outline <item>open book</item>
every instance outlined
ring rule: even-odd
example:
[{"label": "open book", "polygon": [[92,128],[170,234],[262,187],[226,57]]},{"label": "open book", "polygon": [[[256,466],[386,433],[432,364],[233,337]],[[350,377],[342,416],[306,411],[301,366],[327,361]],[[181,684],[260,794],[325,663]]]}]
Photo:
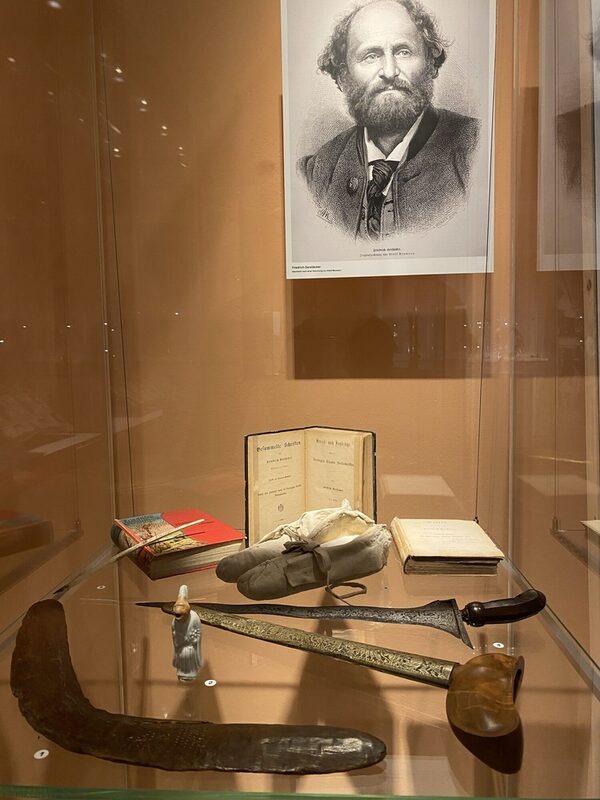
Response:
[{"label": "open book", "polygon": [[310,427],[298,429],[252,434],[245,436],[246,496],[246,530],[250,546],[279,525],[297,520],[304,511],[339,507],[344,499],[348,500],[353,509],[360,510],[371,518],[376,519],[375,464],[375,434],[371,432],[320,427]]},{"label": "open book", "polygon": [[405,572],[463,574],[495,574],[498,562],[504,557],[502,552],[494,543],[477,522],[470,520],[444,519],[400,519],[396,517],[391,522],[392,536],[401,558]]}]

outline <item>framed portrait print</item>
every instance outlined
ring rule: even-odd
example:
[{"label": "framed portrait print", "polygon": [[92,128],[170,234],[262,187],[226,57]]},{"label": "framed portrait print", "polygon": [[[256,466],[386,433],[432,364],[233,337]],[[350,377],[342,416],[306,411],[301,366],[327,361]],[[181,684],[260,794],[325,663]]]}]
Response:
[{"label": "framed portrait print", "polygon": [[495,28],[494,3],[487,0],[427,0],[422,5],[411,0],[367,0],[357,5],[350,0],[282,0],[282,16],[287,278],[297,278],[476,272],[489,270],[493,85]]}]

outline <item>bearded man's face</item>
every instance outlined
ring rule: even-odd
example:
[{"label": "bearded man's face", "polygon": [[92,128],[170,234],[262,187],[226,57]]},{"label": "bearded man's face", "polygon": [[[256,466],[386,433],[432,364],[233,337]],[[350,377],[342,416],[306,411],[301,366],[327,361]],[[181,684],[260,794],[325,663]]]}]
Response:
[{"label": "bearded man's face", "polygon": [[347,70],[340,80],[340,85],[345,95],[350,112],[359,124],[384,134],[408,128],[431,101],[433,94],[434,71],[427,58],[426,48],[421,35],[405,8],[392,0],[382,0],[367,6],[357,13],[349,28],[347,46]]}]

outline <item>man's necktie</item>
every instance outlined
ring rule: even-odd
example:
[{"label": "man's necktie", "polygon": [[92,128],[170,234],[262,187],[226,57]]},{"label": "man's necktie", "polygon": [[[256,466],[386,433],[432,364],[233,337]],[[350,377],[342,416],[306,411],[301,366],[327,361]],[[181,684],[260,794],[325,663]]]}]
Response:
[{"label": "man's necktie", "polygon": [[391,161],[380,159],[369,163],[372,168],[372,177],[368,184],[367,191],[367,230],[369,235],[375,237],[379,237],[381,229],[381,215],[384,199],[384,191],[398,166],[399,161]]}]

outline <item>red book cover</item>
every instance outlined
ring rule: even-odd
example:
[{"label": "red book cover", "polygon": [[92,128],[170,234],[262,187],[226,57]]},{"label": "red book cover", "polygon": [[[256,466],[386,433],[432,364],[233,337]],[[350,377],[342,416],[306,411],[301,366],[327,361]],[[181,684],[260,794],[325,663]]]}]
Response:
[{"label": "red book cover", "polygon": [[[187,509],[167,512],[142,515],[115,520],[111,530],[111,538],[122,551],[134,543],[150,542],[130,556],[152,579],[159,577],[202,569],[217,562],[237,546],[241,548],[245,541],[244,534],[216,518],[198,509]],[[178,534],[179,527],[200,519],[204,521],[187,527]],[[164,539],[148,541],[164,534]]]},{"label": "red book cover", "polygon": [[166,512],[161,513],[162,518],[175,528],[197,519],[205,519],[203,522],[185,529],[186,536],[197,541],[202,544],[216,544],[224,542],[245,539],[244,534],[216,518],[198,509],[183,510]]}]

